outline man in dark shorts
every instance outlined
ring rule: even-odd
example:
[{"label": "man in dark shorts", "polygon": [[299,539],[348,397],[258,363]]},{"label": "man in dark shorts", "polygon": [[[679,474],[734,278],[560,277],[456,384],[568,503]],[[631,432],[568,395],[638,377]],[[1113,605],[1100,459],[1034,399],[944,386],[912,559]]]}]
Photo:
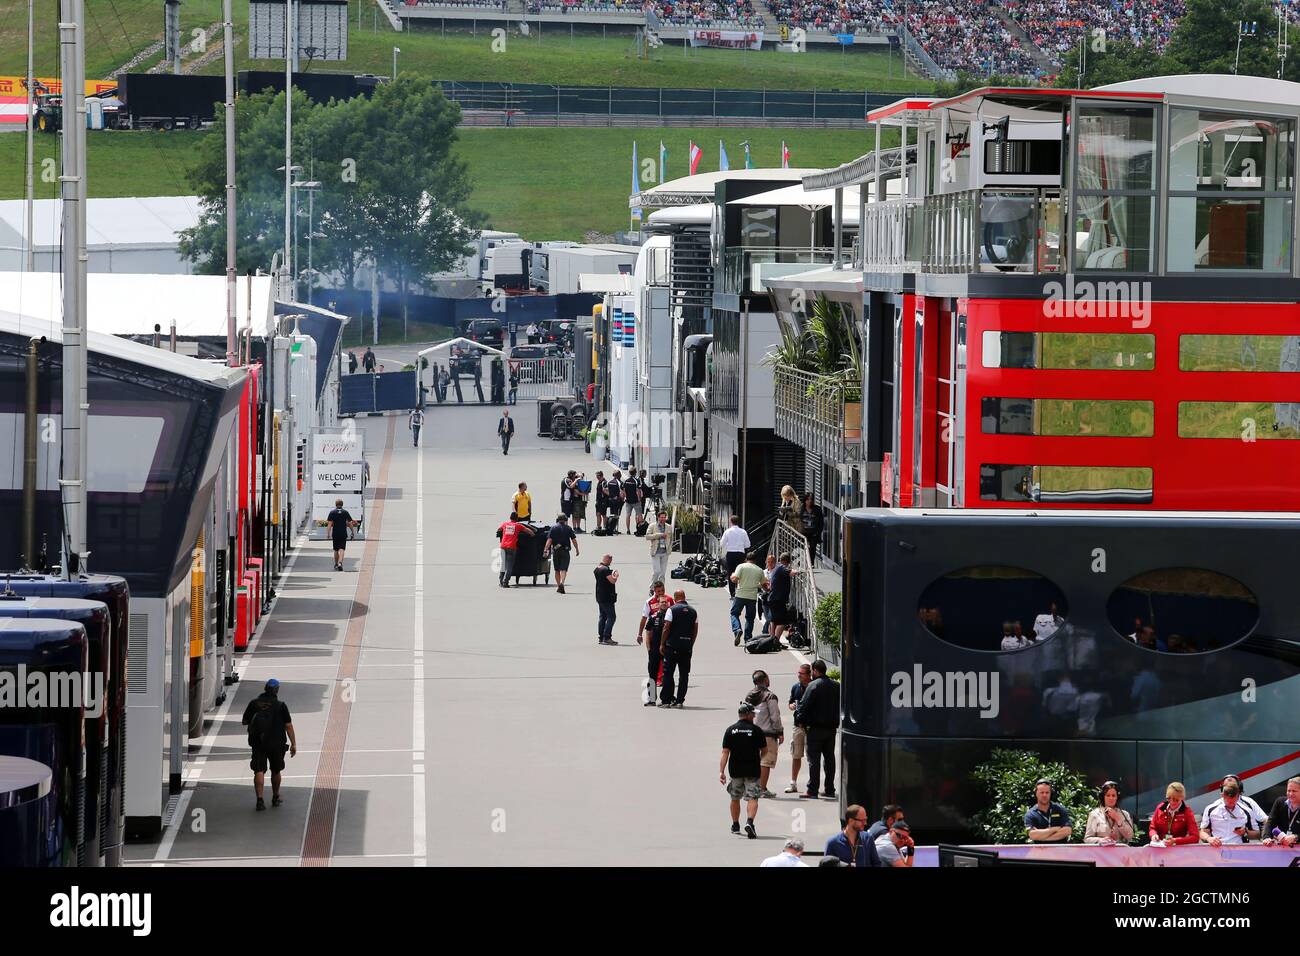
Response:
[{"label": "man in dark shorts", "polygon": [[550,529],[543,551],[543,556],[553,554],[554,569],[557,586],[557,593],[566,594],[565,585],[570,559],[570,549],[579,554],[580,550],[577,545],[575,534],[568,524],[568,520],[565,514],[557,516],[556,522]]},{"label": "man in dark shorts", "polygon": [[265,775],[269,765],[272,776],[272,806],[280,806],[282,802],[280,794],[282,772],[285,766],[286,737],[287,735],[289,756],[296,756],[296,737],[288,708],[278,697],[279,681],[273,678],[266,682],[263,693],[250,702],[243,715],[242,723],[248,727],[248,742],[252,750],[250,766],[254,774],[254,788],[256,796],[256,811],[266,810],[263,794]]},{"label": "man in dark shorts", "polygon": [[329,514],[326,520],[331,532],[335,570],[343,571],[343,559],[348,537],[348,527],[354,527],[358,524],[344,508],[342,499],[336,499],[335,508]]}]

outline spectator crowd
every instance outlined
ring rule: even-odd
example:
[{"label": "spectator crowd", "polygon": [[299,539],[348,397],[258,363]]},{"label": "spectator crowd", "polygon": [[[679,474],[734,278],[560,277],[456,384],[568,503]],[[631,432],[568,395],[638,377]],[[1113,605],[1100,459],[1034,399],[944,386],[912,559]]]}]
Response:
[{"label": "spectator crowd", "polygon": [[1124,40],[1136,46],[1152,48],[1155,53],[1162,52],[1172,35],[1175,26],[1185,11],[1183,0],[1004,0],[1004,8],[1026,32],[1037,47],[1058,62],[1085,37],[1091,42],[1094,30],[1103,29],[1107,42]]}]

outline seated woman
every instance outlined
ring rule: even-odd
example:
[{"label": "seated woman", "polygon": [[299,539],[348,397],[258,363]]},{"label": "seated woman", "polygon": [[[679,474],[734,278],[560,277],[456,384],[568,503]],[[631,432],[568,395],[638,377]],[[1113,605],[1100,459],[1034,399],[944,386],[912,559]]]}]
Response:
[{"label": "seated woman", "polygon": [[1195,812],[1185,803],[1185,786],[1178,782],[1173,782],[1167,787],[1165,800],[1153,812],[1149,828],[1149,836],[1152,844],[1161,843],[1166,846],[1197,844],[1200,840],[1199,824]]},{"label": "seated woman", "polygon": [[1131,816],[1127,811],[1118,807],[1119,790],[1116,781],[1106,781],[1099,790],[1100,805],[1091,811],[1087,819],[1084,840],[1085,844],[1104,845],[1128,844],[1132,842],[1135,830]]}]

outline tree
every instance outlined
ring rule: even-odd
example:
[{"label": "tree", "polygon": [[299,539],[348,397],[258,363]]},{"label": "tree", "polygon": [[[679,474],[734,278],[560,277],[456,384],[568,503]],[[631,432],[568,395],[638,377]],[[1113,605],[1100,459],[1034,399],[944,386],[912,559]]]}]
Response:
[{"label": "tree", "polygon": [[1084,777],[1061,762],[1047,762],[1036,752],[998,748],[993,751],[989,760],[974,769],[971,778],[984,785],[989,797],[985,809],[975,813],[971,822],[982,840],[994,844],[1024,844],[1027,838],[1023,817],[1030,804],[1034,802],[1035,784],[1040,780],[1052,781],[1053,801],[1065,807],[1071,818],[1072,833],[1069,842],[1082,842],[1088,814],[1097,804],[1096,790],[1088,787]]},{"label": "tree", "polygon": [[1135,79],[1184,72],[1165,57],[1155,55],[1149,47],[1139,47],[1126,40],[1107,40],[1104,51],[1087,48],[1083,54],[1083,74],[1079,72],[1080,51],[1077,45],[1066,53],[1054,85],[1060,88],[1080,88],[1089,89]]},{"label": "tree", "polygon": [[[238,97],[236,104],[236,202],[236,269],[241,274],[269,267],[272,256],[284,247],[283,171],[277,169],[284,166],[284,93],[266,92]],[[180,253],[196,263],[197,271],[206,274],[223,274],[226,266],[225,163],[224,124],[218,124],[200,140],[196,159],[188,171],[191,185],[200,199],[202,211],[197,226],[181,232]],[[301,134],[309,122],[312,106],[301,91],[294,90],[294,163],[301,165]]]},{"label": "tree", "polygon": [[[1240,62],[1237,71],[1240,75],[1276,77],[1279,63],[1275,39],[1277,19],[1272,4],[1265,0],[1188,0],[1185,12],[1174,32],[1166,52],[1175,73],[1233,73],[1238,49],[1238,26],[1241,21],[1257,24],[1255,35],[1240,39]],[[1286,79],[1296,79],[1296,71],[1292,62],[1288,61]]]}]

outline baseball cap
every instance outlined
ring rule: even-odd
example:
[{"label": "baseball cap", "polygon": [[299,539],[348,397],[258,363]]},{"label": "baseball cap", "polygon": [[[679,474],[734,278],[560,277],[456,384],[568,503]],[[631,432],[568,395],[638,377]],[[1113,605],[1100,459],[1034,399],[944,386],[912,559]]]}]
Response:
[{"label": "baseball cap", "polygon": [[265,688],[269,690],[278,689],[281,683],[275,678],[271,678],[266,681]]},{"label": "baseball cap", "polygon": [[898,830],[906,832],[910,832],[910,826],[903,820],[896,820],[892,826],[892,829]]},{"label": "baseball cap", "polygon": [[751,714],[755,712],[753,707],[747,703],[741,703],[738,708],[738,714],[742,715]]}]

